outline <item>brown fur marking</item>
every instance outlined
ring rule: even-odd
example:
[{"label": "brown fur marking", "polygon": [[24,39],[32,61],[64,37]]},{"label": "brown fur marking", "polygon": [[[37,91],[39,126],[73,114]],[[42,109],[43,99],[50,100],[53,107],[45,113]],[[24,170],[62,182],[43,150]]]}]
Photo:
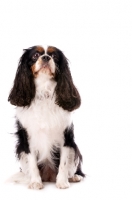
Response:
[{"label": "brown fur marking", "polygon": [[41,52],[45,52],[44,51],[43,47],[39,46],[37,46],[36,49],[37,51],[43,53]]},{"label": "brown fur marking", "polygon": [[55,51],[57,50],[53,47],[48,47],[48,48],[47,52],[50,53],[54,52]]},{"label": "brown fur marking", "polygon": [[57,171],[56,171],[52,169],[48,166],[42,166],[44,167],[39,167],[40,173],[41,178],[43,182],[55,182],[56,181]]},{"label": "brown fur marking", "polygon": [[31,68],[33,74],[36,79],[38,72],[35,71],[35,63]]}]

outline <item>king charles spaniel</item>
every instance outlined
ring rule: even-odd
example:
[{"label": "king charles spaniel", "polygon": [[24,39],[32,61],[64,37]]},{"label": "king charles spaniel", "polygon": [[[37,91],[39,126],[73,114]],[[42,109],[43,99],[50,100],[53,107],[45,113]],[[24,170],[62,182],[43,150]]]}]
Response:
[{"label": "king charles spaniel", "polygon": [[24,52],[20,59],[14,82],[13,88],[11,89],[8,100],[12,104],[16,106],[16,126],[17,130],[15,134],[17,136],[16,153],[21,165],[21,171],[13,177],[13,182],[26,182],[31,189],[43,189],[43,182],[49,181],[56,182],[57,188],[67,188],[70,186],[69,182],[80,182],[85,176],[81,169],[82,156],[77,145],[76,144],[74,138],[74,128],[71,116],[73,110],[79,108],[81,101],[79,93],[73,82],[68,63],[68,61],[63,52],[55,47],[49,46],[45,47],[39,46],[34,46],[24,50]]}]

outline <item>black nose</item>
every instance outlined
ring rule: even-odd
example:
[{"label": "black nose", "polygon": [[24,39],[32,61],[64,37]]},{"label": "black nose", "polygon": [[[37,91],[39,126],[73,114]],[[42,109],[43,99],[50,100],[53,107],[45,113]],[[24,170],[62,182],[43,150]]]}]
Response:
[{"label": "black nose", "polygon": [[49,56],[45,55],[42,57],[42,59],[43,61],[48,62],[51,58]]}]

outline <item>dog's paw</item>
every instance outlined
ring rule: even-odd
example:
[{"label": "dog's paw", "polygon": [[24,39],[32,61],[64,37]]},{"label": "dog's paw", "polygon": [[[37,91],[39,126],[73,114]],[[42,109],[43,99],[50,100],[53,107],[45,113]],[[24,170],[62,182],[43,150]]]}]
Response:
[{"label": "dog's paw", "polygon": [[38,190],[42,189],[44,186],[42,182],[31,182],[28,187],[29,189],[33,189]]},{"label": "dog's paw", "polygon": [[83,178],[83,177],[79,175],[75,174],[72,178],[69,179],[71,183],[72,182],[79,182],[84,179]]},{"label": "dog's paw", "polygon": [[70,187],[70,183],[68,181],[60,180],[56,182],[56,184],[57,188],[61,189],[65,189]]}]

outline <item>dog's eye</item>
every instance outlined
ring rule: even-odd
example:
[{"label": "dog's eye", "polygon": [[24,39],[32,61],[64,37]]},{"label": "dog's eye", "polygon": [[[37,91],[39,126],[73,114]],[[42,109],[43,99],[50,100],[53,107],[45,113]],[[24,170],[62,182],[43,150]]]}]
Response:
[{"label": "dog's eye", "polygon": [[40,55],[39,51],[38,53],[37,51],[32,57],[33,60],[36,61]]}]

